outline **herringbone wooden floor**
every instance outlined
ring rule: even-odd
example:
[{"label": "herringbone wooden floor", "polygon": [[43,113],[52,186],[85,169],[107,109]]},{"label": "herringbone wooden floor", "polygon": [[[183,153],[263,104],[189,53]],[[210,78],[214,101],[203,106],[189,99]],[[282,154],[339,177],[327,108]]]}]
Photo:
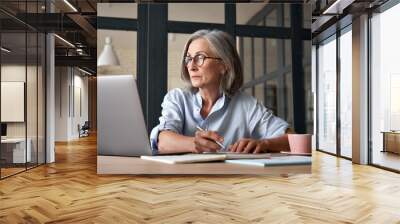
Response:
[{"label": "herringbone wooden floor", "polygon": [[4,180],[0,181],[0,223],[374,223],[400,223],[400,175],[368,166],[353,165],[348,161],[314,151],[312,174],[285,177],[269,176],[100,176],[96,175],[96,142],[94,136],[66,144],[56,144],[56,163],[40,167]]}]

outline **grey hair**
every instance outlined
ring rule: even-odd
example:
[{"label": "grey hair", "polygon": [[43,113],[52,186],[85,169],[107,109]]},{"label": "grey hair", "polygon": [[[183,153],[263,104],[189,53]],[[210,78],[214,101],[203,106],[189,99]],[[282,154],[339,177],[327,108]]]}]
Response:
[{"label": "grey hair", "polygon": [[182,60],[181,69],[181,78],[187,86],[189,86],[191,90],[198,90],[191,85],[190,76],[187,67],[184,62],[183,59],[187,54],[189,46],[193,41],[197,39],[204,38],[209,44],[210,48],[217,57],[221,58],[227,69],[227,74],[223,76],[220,86],[220,90],[229,96],[233,95],[242,87],[243,83],[243,71],[241,62],[232,37],[228,33],[218,30],[198,30],[190,36],[184,48]]}]

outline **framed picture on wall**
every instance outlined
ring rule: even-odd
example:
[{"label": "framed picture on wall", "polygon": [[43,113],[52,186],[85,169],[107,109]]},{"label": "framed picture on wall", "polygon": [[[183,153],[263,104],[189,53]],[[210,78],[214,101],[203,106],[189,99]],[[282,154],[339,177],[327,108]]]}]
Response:
[{"label": "framed picture on wall", "polygon": [[24,110],[25,90],[25,82],[1,82],[1,122],[24,122]]}]

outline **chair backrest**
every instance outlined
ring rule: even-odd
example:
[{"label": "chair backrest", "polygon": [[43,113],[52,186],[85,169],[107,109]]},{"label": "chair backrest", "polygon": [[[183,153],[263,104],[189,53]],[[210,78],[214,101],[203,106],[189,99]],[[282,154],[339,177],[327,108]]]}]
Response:
[{"label": "chair backrest", "polygon": [[90,128],[89,121],[85,121],[84,125],[81,127],[84,129],[89,129]]}]

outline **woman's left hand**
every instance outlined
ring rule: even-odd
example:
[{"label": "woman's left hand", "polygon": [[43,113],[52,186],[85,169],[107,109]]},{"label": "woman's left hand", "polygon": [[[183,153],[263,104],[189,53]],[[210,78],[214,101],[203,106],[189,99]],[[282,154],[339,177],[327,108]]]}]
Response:
[{"label": "woman's left hand", "polygon": [[263,139],[261,140],[251,139],[247,138],[245,139],[241,139],[232,145],[229,146],[229,151],[237,153],[266,153],[268,149],[269,145],[268,140]]}]

